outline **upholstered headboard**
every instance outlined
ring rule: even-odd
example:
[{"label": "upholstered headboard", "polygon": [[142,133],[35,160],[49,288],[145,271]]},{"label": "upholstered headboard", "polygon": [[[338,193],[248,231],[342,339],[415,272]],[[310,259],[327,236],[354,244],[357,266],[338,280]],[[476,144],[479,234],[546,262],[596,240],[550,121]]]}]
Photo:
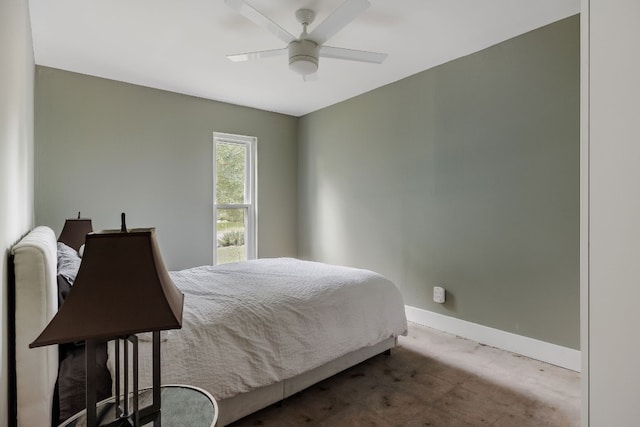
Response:
[{"label": "upholstered headboard", "polygon": [[17,420],[17,427],[50,426],[52,402],[58,369],[58,346],[50,346],[30,349],[29,345],[40,333],[58,310],[56,273],[57,267],[57,250],[55,233],[49,228],[41,226],[34,229],[12,248],[15,279],[15,349]]}]

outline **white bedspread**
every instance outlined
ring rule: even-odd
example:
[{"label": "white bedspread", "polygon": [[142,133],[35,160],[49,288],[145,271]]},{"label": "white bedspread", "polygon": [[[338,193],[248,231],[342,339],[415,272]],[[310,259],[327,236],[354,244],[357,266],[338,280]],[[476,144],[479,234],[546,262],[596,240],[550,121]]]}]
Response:
[{"label": "white bedspread", "polygon": [[[205,388],[217,399],[222,399],[292,377],[359,348],[372,345],[386,338],[406,334],[407,327],[402,298],[397,287],[383,276],[370,271],[286,258],[256,260],[212,267],[206,266],[171,273],[172,279],[185,295],[182,329],[169,331],[162,340],[162,383],[183,383]],[[150,358],[144,354],[150,350],[150,343],[141,341],[140,386],[150,386]]]}]

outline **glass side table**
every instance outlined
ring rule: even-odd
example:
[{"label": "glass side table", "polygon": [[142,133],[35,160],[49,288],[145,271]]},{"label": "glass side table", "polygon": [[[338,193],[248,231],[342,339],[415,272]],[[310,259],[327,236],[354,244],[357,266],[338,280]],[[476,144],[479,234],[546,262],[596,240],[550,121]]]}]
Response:
[{"label": "glass side table", "polygon": [[[206,391],[196,387],[185,385],[162,385],[161,390],[161,411],[159,420],[149,422],[143,426],[152,427],[214,427],[218,417],[218,408],[215,399]],[[114,397],[102,401],[97,404],[97,414],[100,425],[107,424],[115,419],[115,412]],[[59,427],[86,427],[86,411],[84,410],[62,423]],[[144,407],[152,402],[152,390],[148,388],[139,391],[139,407]]]}]

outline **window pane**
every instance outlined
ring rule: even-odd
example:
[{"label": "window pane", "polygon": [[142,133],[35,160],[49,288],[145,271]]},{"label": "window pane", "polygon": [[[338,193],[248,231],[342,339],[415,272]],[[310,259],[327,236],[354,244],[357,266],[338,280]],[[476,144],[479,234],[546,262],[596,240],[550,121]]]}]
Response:
[{"label": "window pane", "polygon": [[246,209],[242,208],[217,208],[216,228],[217,238],[216,258],[217,264],[221,264],[246,260],[245,231]]},{"label": "window pane", "polygon": [[238,144],[222,142],[216,142],[216,204],[245,204],[245,179],[247,146],[244,144]]},{"label": "window pane", "polygon": [[256,145],[257,139],[253,137],[214,132],[213,137],[214,200],[213,200],[215,216],[214,221],[214,264],[219,264],[256,258],[256,212],[255,199]]}]

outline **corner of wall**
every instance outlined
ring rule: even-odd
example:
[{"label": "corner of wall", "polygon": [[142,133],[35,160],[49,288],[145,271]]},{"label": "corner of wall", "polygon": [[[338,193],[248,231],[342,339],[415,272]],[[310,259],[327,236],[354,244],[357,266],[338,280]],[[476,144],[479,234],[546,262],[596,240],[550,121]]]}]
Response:
[{"label": "corner of wall", "polygon": [[3,28],[3,37],[0,37],[0,74],[4,77],[0,81],[0,91],[3,95],[0,99],[0,207],[0,251],[3,257],[0,267],[0,282],[2,287],[0,293],[0,374],[0,426],[13,425],[8,389],[8,365],[9,329],[6,322],[8,309],[8,258],[9,248],[32,227],[34,215],[33,185],[34,161],[33,151],[34,115],[34,80],[35,66],[28,1],[23,0],[0,3],[0,28]]}]

